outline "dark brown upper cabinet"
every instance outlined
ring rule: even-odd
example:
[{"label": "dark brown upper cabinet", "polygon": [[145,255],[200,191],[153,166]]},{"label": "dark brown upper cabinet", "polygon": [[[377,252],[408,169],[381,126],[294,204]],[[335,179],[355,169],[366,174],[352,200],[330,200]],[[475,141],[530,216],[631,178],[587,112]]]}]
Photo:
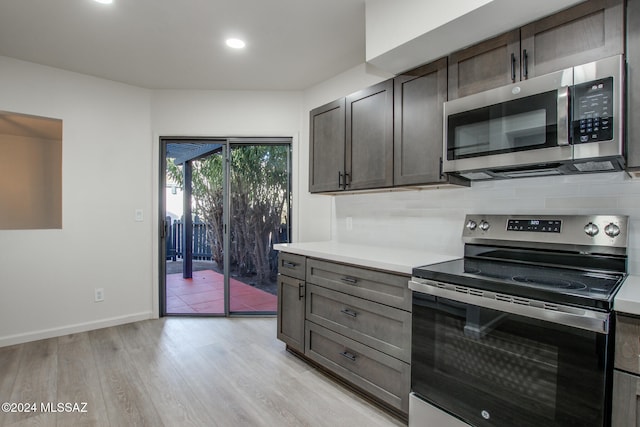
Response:
[{"label": "dark brown upper cabinet", "polygon": [[448,98],[451,100],[509,84],[520,79],[520,30],[517,29],[454,53],[449,56],[448,90]]},{"label": "dark brown upper cabinet", "polygon": [[624,0],[591,0],[525,26],[521,28],[522,72],[522,79],[546,74],[555,71],[590,62],[603,58],[624,53]]},{"label": "dark brown upper cabinet", "polygon": [[397,76],[394,80],[394,186],[447,182],[446,178],[441,172],[441,165],[443,134],[443,105],[447,97],[447,60],[444,58],[433,63],[425,65]]},{"label": "dark brown upper cabinet", "polygon": [[343,188],[347,190],[356,190],[389,187],[393,185],[393,80],[388,80],[357,92],[346,97],[346,143],[345,170]]},{"label": "dark brown upper cabinet", "polygon": [[345,158],[345,97],[314,109],[310,112],[309,181],[309,192],[329,192],[341,190],[344,178]]},{"label": "dark brown upper cabinet", "polygon": [[393,186],[393,80],[387,80],[310,111],[310,174],[309,191],[313,193],[383,188]]},{"label": "dark brown upper cabinet", "polygon": [[626,80],[627,92],[627,112],[626,121],[627,133],[626,137],[627,163],[627,167],[634,175],[639,176],[640,172],[640,0],[627,0],[626,50],[627,70]]},{"label": "dark brown upper cabinet", "polygon": [[624,0],[590,0],[512,31],[449,55],[449,82],[448,93],[449,99],[454,99],[569,67],[624,53]]}]

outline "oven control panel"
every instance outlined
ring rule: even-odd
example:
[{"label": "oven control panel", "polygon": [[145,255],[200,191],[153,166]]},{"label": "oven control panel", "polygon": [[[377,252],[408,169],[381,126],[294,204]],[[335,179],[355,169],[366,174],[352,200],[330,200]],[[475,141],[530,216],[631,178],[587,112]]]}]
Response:
[{"label": "oven control panel", "polygon": [[508,219],[507,226],[507,230],[516,231],[534,232],[553,233],[561,233],[562,220],[521,219]]},{"label": "oven control panel", "polygon": [[628,235],[628,217],[623,215],[467,215],[463,232],[463,240],[467,243],[482,243],[482,241],[501,242],[529,242],[537,246],[549,244],[596,246],[626,248]]}]

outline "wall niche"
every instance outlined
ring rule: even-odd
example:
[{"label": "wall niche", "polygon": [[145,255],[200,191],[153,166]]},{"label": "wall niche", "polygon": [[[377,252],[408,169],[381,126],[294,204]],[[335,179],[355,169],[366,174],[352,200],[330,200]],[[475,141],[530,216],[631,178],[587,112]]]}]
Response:
[{"label": "wall niche", "polygon": [[0,111],[0,229],[8,230],[27,229],[62,229],[62,120],[16,113]]}]

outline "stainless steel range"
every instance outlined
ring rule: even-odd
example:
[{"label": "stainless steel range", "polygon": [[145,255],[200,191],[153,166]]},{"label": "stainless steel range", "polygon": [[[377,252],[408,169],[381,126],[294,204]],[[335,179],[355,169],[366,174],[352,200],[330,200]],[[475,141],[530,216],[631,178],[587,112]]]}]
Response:
[{"label": "stainless steel range", "polygon": [[412,369],[412,393],[410,401],[409,426],[444,426],[442,414],[449,413],[451,425],[496,426],[522,427],[557,426],[610,426],[610,414],[613,359],[613,298],[626,277],[628,221],[626,216],[498,215],[467,215],[463,231],[464,258],[416,268],[409,285],[413,293]]}]

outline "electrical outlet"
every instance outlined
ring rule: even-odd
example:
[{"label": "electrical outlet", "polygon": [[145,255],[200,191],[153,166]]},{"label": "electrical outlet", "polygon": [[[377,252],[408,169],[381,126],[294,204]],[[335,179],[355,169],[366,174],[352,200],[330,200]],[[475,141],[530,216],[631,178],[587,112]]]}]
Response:
[{"label": "electrical outlet", "polygon": [[138,222],[142,222],[144,219],[143,210],[141,209],[135,209],[135,221]]},{"label": "electrical outlet", "polygon": [[104,289],[102,288],[95,288],[95,295],[94,302],[100,302],[104,301]]}]

